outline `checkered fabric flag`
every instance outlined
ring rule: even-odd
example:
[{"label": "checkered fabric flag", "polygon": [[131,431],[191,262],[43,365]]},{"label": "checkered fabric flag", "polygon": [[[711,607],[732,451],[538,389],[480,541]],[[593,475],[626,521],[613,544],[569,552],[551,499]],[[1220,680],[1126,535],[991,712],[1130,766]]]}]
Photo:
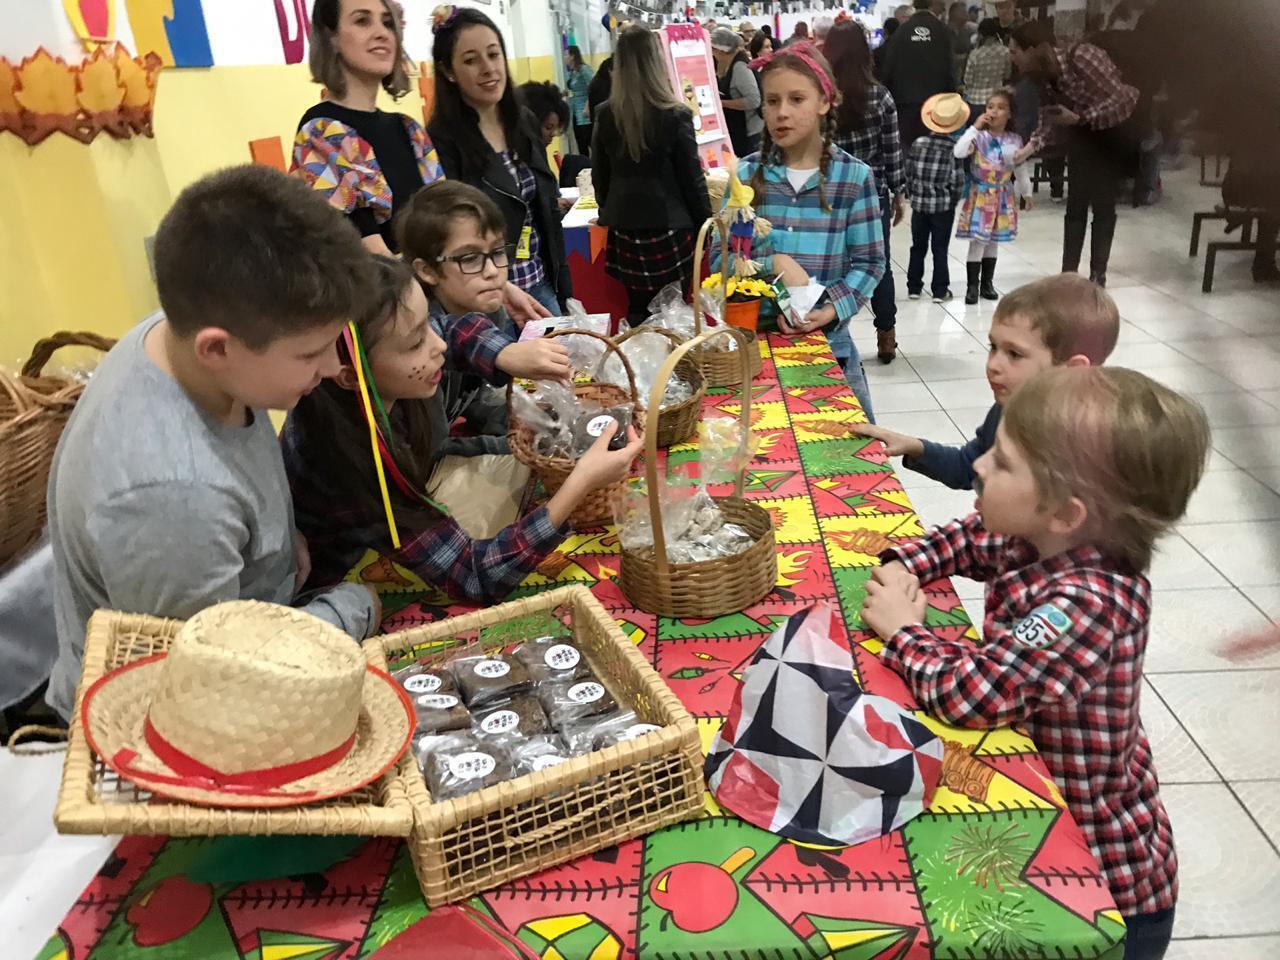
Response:
[{"label": "checkered fabric flag", "polygon": [[789,839],[825,845],[852,845],[889,833],[918,815],[927,806],[940,779],[944,744],[931,730],[891,700],[865,693],[854,679],[852,657],[846,637],[829,604],[821,603],[795,614],[769,637],[745,672],[742,683],[705,764],[706,779],[719,804],[750,823]]}]

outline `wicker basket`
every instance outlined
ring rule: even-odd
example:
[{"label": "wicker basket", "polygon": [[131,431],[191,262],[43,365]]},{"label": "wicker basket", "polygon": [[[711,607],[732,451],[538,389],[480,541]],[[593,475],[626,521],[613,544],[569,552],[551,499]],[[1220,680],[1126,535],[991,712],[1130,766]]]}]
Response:
[{"label": "wicker basket", "polygon": [[[760,600],[774,588],[778,574],[772,518],[763,508],[742,498],[745,466],[737,473],[735,494],[713,498],[728,521],[742,526],[752,535],[754,543],[743,553],[706,561],[673,564],[667,559],[654,444],[646,437],[645,469],[654,547],[640,550],[621,548],[620,584],[627,597],[642,610],[676,618],[712,618],[740,611]],[[660,396],[669,375],[684,354],[718,335],[738,338],[741,348],[734,354],[743,368],[747,365],[744,330],[725,328],[701,334],[674,351],[660,370],[653,389],[655,397]],[[740,377],[742,437],[745,443],[751,420],[751,389],[744,370]]]},{"label": "wicker basket", "polygon": [[57,349],[63,346],[86,346],[107,351],[115,341],[89,333],[60,333],[38,342],[17,378],[0,369],[0,568],[37,540],[45,524],[48,477],[55,449],[63,429],[83,389],[83,384],[74,380],[42,376],[43,367]]},{"label": "wicker basket", "polygon": [[[577,465],[577,461],[566,457],[547,457],[534,452],[534,429],[512,415],[511,398],[515,385],[513,380],[507,387],[508,433],[511,452],[515,459],[529,467],[534,476],[541,481],[549,495],[554,495]],[[593,382],[573,384],[575,395],[581,401],[591,401],[605,407],[629,404],[633,406],[633,419],[637,432],[643,432],[645,422],[644,411],[640,404],[632,368],[611,339],[593,331],[567,328],[551,331],[546,337],[574,335],[587,336],[601,341],[619,356],[630,386],[630,392],[611,384]],[[590,492],[569,516],[569,523],[576,529],[602,526],[613,522],[624,497],[626,480]]]},{"label": "wicker basket", "polygon": [[[674,371],[692,387],[692,395],[687,400],[660,408],[656,428],[657,446],[664,449],[687,440],[695,432],[701,413],[701,407],[705,392],[705,380],[699,368],[690,356],[681,358]],[[639,334],[656,333],[668,338],[676,348],[682,343],[678,335],[664,328],[649,326],[633,327],[614,341],[620,346],[629,339]]]},{"label": "wicker basket", "polygon": [[399,777],[392,771],[376,783],[336,799],[310,805],[270,809],[234,809],[189,804],[158,797],[117,776],[88,746],[80,718],[80,705],[85,692],[100,677],[114,668],[166,650],[181,626],[181,621],[101,610],[90,619],[84,649],[83,670],[69,732],[69,742],[54,819],[58,831],[73,834],[125,834],[191,836],[305,834],[323,835],[408,836],[412,825],[412,810]]},{"label": "wicker basket", "polygon": [[[692,354],[704,376],[708,387],[736,386],[744,382],[744,368],[735,351],[717,351],[703,348]],[[703,332],[702,313],[700,301],[701,272],[707,235],[712,229],[719,228],[721,237],[721,257],[722,273],[727,270],[729,260],[728,247],[728,230],[713,216],[705,222],[699,232],[695,252],[692,290],[694,301],[695,336]],[[754,331],[740,330],[745,337],[739,341],[740,348],[747,351],[748,365],[745,375],[748,383],[762,372],[762,362],[757,335]],[[726,284],[722,284],[720,296],[723,307]]]},{"label": "wicker basket", "polygon": [[[399,764],[400,777],[416,813],[409,849],[427,903],[432,906],[458,900],[514,879],[699,815],[703,801],[702,757],[697,729],[691,716],[594,597],[583,586],[562,587],[527,598],[408,631],[366,640],[367,659],[376,667],[386,667],[386,659],[411,652],[425,662],[446,660],[450,654],[440,642],[527,616],[567,608],[575,641],[616,701],[661,730],[450,800],[433,803],[413,756],[406,755]],[[489,650],[505,647],[510,640],[481,636],[481,643]]]}]

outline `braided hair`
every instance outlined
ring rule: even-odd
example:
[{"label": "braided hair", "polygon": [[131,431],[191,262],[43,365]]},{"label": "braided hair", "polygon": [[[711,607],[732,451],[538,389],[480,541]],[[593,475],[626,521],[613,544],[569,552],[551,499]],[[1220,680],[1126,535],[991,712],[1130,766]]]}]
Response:
[{"label": "braided hair", "polygon": [[[832,210],[825,196],[825,185],[828,175],[836,127],[836,119],[841,99],[840,91],[835,85],[831,67],[821,52],[811,46],[805,45],[803,58],[784,48],[760,68],[759,77],[762,88],[768,74],[781,69],[789,69],[809,77],[820,96],[825,98],[824,85],[835,92],[826,115],[819,116],[819,129],[822,139],[819,173],[819,204],[824,213]],[[760,163],[749,182],[757,198],[763,197],[764,183],[763,167],[771,160],[776,149],[766,124],[762,137],[760,152]],[[826,73],[825,79],[815,75],[814,66]]]}]

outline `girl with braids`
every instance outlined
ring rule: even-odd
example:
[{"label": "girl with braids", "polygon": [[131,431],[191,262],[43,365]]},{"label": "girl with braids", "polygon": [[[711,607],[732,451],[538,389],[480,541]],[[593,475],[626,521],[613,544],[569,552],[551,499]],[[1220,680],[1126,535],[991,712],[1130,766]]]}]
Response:
[{"label": "girl with braids", "polygon": [[879,194],[870,168],[833,144],[838,93],[825,57],[809,44],[793,44],[760,61],[765,125],[761,151],[739,162],[738,177],[753,188],[755,211],[773,224],[771,234],[759,243],[754,257],[762,275],[780,276],[789,284],[804,284],[810,277],[827,287],[817,305],[797,324],[781,320],[781,332],[797,336],[823,329],[849,384],[869,418],[873,419],[869,391],[858,352],[848,332],[848,323],[870,299],[886,268]]}]

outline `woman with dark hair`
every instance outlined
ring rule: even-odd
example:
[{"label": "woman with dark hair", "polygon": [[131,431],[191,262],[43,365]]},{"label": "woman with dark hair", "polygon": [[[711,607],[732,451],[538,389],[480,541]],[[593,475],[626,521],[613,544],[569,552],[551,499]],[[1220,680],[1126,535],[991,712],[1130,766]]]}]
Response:
[{"label": "woman with dark hair", "polygon": [[593,178],[600,210],[599,223],[611,229],[606,248],[607,271],[626,287],[629,300],[628,319],[633,325],[645,319],[647,305],[659,289],[675,281],[688,286],[692,274],[695,230],[711,215],[710,199],[699,160],[691,112],[672,92],[656,33],[638,25],[625,29],[618,40],[614,57],[616,80],[609,101],[600,108],[596,127]]},{"label": "woman with dark hair", "polygon": [[767,29],[763,26],[752,38],[749,45],[750,58],[754,59],[769,53],[773,52],[773,41],[771,35],[764,31]]},{"label": "woman with dark hair", "polygon": [[568,89],[575,138],[579,153],[589,156],[592,137],[592,120],[589,109],[589,91],[594,72],[583,60],[580,48],[575,45],[568,45],[564,58],[566,70],[566,85]]},{"label": "woman with dark hair", "polygon": [[882,363],[890,363],[896,356],[896,315],[895,292],[889,249],[891,227],[901,222],[904,215],[903,196],[907,183],[895,103],[889,91],[872,77],[872,58],[863,29],[855,21],[842,21],[833,27],[827,39],[825,53],[831,65],[841,101],[835,112],[835,143],[852,156],[871,167],[879,194],[884,242],[885,270],[872,295],[871,302],[877,334],[877,356]]},{"label": "woman with dark hair", "polygon": [[420,125],[408,115],[379,111],[376,101],[380,88],[398,99],[411,88],[403,66],[402,32],[398,18],[385,0],[317,0],[312,7],[309,56],[312,79],[323,86],[329,96],[302,114],[295,139],[292,173],[325,194],[330,203],[349,218],[370,250],[387,255],[396,249],[391,227],[394,216],[420,187],[443,176],[433,143]]},{"label": "woman with dark hair", "polygon": [[438,145],[440,162],[447,175],[478,187],[498,204],[506,220],[506,238],[514,253],[510,280],[554,315],[560,315],[572,289],[558,207],[559,186],[550,169],[533,114],[518,103],[510,77],[504,40],[491,19],[476,9],[443,5],[433,12],[434,108],[427,128]]},{"label": "woman with dark hair", "polygon": [[1033,20],[1013,29],[1009,50],[1015,67],[1039,86],[1041,95],[1040,121],[1028,142],[1013,158],[1018,165],[1050,144],[1066,140],[1068,164],[1068,194],[1064,223],[1062,272],[1078,272],[1091,208],[1093,212],[1089,279],[1104,286],[1116,223],[1116,205],[1121,179],[1135,174],[1138,142],[1124,126],[1138,105],[1139,90],[1125,83],[1117,67],[1104,50],[1086,41],[1069,47],[1056,45],[1052,30]]},{"label": "woman with dark hair", "polygon": [[523,84],[518,88],[518,95],[525,108],[532,112],[539,126],[540,139],[544,147],[549,147],[555,138],[566,131],[570,122],[570,110],[560,90],[554,83],[531,81]]}]

